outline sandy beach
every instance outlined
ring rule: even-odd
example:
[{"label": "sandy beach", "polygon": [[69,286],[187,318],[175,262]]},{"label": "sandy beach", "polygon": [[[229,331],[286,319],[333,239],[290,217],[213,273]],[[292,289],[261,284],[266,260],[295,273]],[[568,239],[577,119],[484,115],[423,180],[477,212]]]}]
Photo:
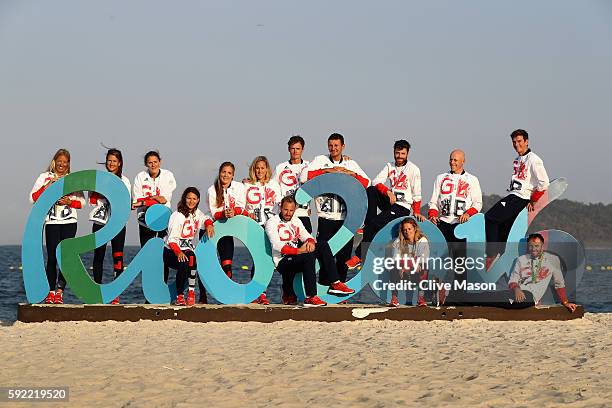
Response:
[{"label": "sandy beach", "polygon": [[34,323],[0,327],[0,346],[2,350],[0,386],[70,386],[70,406],[186,407],[303,406],[391,407],[420,405],[489,407],[518,406],[558,407],[562,405],[582,407],[608,407],[612,396],[612,314],[586,314],[583,319],[567,321],[523,322],[492,322],[484,320],[420,322],[368,321],[333,323],[287,321],[268,324],[231,322],[202,324],[176,321]]}]

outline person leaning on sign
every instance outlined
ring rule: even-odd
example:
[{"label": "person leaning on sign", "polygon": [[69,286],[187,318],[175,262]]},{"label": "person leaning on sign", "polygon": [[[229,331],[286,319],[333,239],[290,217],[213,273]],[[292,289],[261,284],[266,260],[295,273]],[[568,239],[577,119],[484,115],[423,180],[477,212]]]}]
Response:
[{"label": "person leaning on sign", "polygon": [[[338,133],[333,133],[328,138],[328,149],[329,155],[322,155],[315,157],[303,174],[309,180],[326,173],[342,173],[353,177],[359,181],[366,190],[369,185],[370,181],[367,175],[355,161],[343,155],[345,147],[344,136]],[[346,203],[337,194],[327,193],[316,197],[315,201],[318,218],[317,240],[327,242],[342,228],[347,212]],[[340,280],[346,283],[349,266],[345,263],[351,258],[353,243],[352,238],[334,255]]]},{"label": "person leaning on sign", "polygon": [[552,278],[558,296],[562,303],[569,311],[574,312],[576,309],[576,305],[568,301],[565,288],[565,284],[561,268],[561,263],[559,257],[550,253],[544,251],[544,237],[538,233],[529,235],[528,240],[528,253],[517,258],[514,269],[509,280],[509,287],[514,296],[514,301],[519,303],[528,302],[538,304],[545,293],[549,285]]}]

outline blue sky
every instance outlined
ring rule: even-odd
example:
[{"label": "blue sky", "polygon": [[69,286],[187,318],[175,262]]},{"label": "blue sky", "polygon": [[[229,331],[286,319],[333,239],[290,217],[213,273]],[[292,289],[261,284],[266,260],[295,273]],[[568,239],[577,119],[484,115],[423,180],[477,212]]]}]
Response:
[{"label": "blue sky", "polygon": [[[30,206],[26,198],[33,183],[58,147],[67,147],[73,155],[72,169],[94,168],[105,157],[101,143],[123,149],[126,175],[132,179],[142,168],[142,156],[149,149],[160,149],[164,166],[175,173],[180,190],[191,184],[205,190],[212,182],[220,161],[235,161],[241,179],[254,155],[266,154],[274,164],[286,159],[286,138],[300,132],[307,141],[305,156],[309,158],[326,151],[326,137],[335,130],[346,136],[348,153],[372,176],[392,157],[392,142],[405,137],[413,146],[410,158],[421,168],[426,202],[435,176],[446,169],[448,153],[455,147],[463,148],[467,155],[466,169],[479,177],[484,193],[504,193],[514,153],[508,135],[515,127],[529,130],[532,148],[542,157],[551,177],[568,177],[569,187],[566,198],[587,202],[612,202],[606,175],[610,147],[612,80],[612,5],[605,1],[524,1],[502,2],[479,1],[375,2],[353,1],[240,1],[206,2],[116,1],[100,2],[0,1],[0,132],[5,155],[2,161],[4,199],[0,244],[19,243]],[[136,242],[136,224],[132,222],[127,242]],[[78,235],[90,229],[84,221]]]}]

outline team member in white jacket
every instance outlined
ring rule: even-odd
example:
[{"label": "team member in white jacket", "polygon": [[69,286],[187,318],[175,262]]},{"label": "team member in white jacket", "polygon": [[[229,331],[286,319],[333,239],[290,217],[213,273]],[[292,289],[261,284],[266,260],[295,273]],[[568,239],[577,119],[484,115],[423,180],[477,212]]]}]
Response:
[{"label": "team member in white jacket", "polygon": [[340,296],[345,296],[355,292],[344,284],[340,282],[331,250],[326,242],[318,242],[308,233],[298,217],[294,216],[296,205],[295,199],[291,196],[282,198],[280,213],[269,219],[264,228],[272,246],[273,258],[277,271],[281,274],[283,281],[283,287],[282,300],[283,304],[297,304],[297,298],[293,289],[293,281],[296,273],[302,272],[306,297],[304,301],[304,306],[323,306],[327,304],[317,296],[315,260],[319,260],[320,268],[319,281],[323,284],[330,285],[328,293]]},{"label": "team member in white jacket", "polygon": [[[281,190],[281,198],[290,195],[295,196],[296,192],[302,185],[306,178],[305,172],[310,162],[302,158],[303,151],[305,144],[304,139],[298,135],[294,135],[288,139],[288,149],[290,156],[289,160],[281,163],[277,165],[274,173],[273,178],[279,185]],[[299,217],[309,233],[312,233],[312,226],[310,218],[310,213],[309,204],[304,204],[297,207],[295,216]]]},{"label": "team member in white jacket", "polygon": [[520,128],[511,133],[512,144],[519,156],[513,160],[513,168],[508,195],[499,201],[485,213],[487,248],[487,269],[489,269],[493,262],[497,259],[498,255],[504,252],[506,242],[511,228],[518,215],[526,206],[530,212],[534,210],[534,204],[543,196],[549,185],[549,179],[541,158],[531,151],[529,147],[529,137],[527,131]]},{"label": "team member in white jacket", "polygon": [[[356,178],[366,189],[369,185],[370,181],[366,174],[355,161],[342,156],[345,147],[344,138],[341,134],[335,133],[328,137],[328,147],[329,155],[319,155],[310,164],[307,170],[307,180],[311,179],[322,174],[331,173],[342,173]],[[334,194],[324,194],[315,198],[318,217],[317,241],[327,243],[342,226],[346,213],[346,206],[339,196]],[[335,255],[338,273],[342,282],[346,281],[348,267],[346,263],[351,257],[353,238]]]},{"label": "team member in white jacket", "polygon": [[[418,278],[418,282],[423,280],[427,280],[428,276],[427,264],[430,252],[428,239],[423,233],[415,220],[411,218],[406,218],[401,221],[399,228],[399,235],[393,244],[393,258],[403,258],[401,268],[391,270],[391,278],[394,283],[398,283],[406,277],[413,277]],[[395,307],[399,307],[398,290],[392,290],[392,297],[389,305]],[[418,296],[417,305],[422,307],[427,305],[423,290],[418,290]]]},{"label": "team member in white jacket", "polygon": [[[208,212],[214,220],[225,220],[239,215],[250,216],[245,209],[246,201],[246,192],[243,184],[239,182],[234,181],[235,167],[233,163],[229,162],[224,162],[220,165],[218,175],[213,185],[208,188],[207,194]],[[218,239],[218,250],[222,268],[231,280],[232,275],[232,268],[234,247],[233,238],[229,236]]]},{"label": "team member in white jacket", "polygon": [[[47,256],[46,272],[50,290],[43,303],[54,303],[59,304],[63,303],[63,292],[66,285],[66,281],[61,271],[58,278],[56,251],[57,247],[62,240],[75,237],[77,229],[77,214],[76,209],[81,209],[85,202],[82,192],[78,192],[63,197],[49,210],[45,222],[45,237]],[[70,153],[65,149],[59,149],[55,154],[47,170],[38,176],[29,196],[30,203],[34,203],[51,184],[70,173]]]},{"label": "team member in white jacket", "polygon": [[282,195],[280,187],[276,180],[272,179],[272,171],[269,162],[265,156],[257,156],[252,162],[249,169],[249,177],[245,181],[244,185],[246,192],[246,210],[249,214],[259,224],[263,226],[271,216],[278,213],[279,205]]},{"label": "team member in white jacket", "polygon": [[[93,233],[101,229],[109,220],[111,213],[111,208],[107,199],[103,196],[95,192],[89,194],[89,204],[94,207],[90,213],[89,220],[93,222],[92,229]],[[131,186],[128,178],[122,173],[123,167],[123,160],[121,151],[117,149],[109,149],[106,154],[105,165],[107,171],[112,173],[121,179],[128,191],[131,191]],[[121,230],[111,241],[114,276],[115,280],[123,271],[123,255],[125,241],[126,227],[124,226]],[[101,284],[103,275],[103,265],[107,244],[105,244],[95,249],[93,261],[93,276],[96,283]],[[117,297],[110,303],[115,304],[119,304],[119,298]]]},{"label": "team member in white jacket", "polygon": [[[176,210],[170,217],[168,228],[168,233],[165,239],[166,245],[164,253],[165,278],[167,282],[167,269],[171,268],[177,270],[176,281],[177,296],[176,305],[195,305],[195,291],[197,264],[196,262],[194,241],[200,229],[205,229],[209,239],[214,233],[213,220],[198,209],[200,198],[200,191],[194,187],[189,187],[184,190]],[[189,274],[187,301],[184,297],[185,282]]]},{"label": "team member in white jacket", "polygon": [[[272,178],[272,171],[268,159],[264,156],[257,156],[250,165],[249,172],[249,177],[245,180],[244,185],[246,192],[246,210],[251,217],[263,227],[269,218],[278,213],[278,207],[281,197],[281,192],[279,184]],[[266,305],[269,304],[265,291],[253,302]],[[251,279],[254,275],[254,264],[251,270]]]},{"label": "team member in white jacket", "polygon": [[168,170],[160,168],[161,160],[159,153],[156,151],[149,151],[144,158],[144,163],[148,170],[140,172],[136,177],[134,182],[132,198],[133,202],[132,208],[137,210],[137,217],[139,224],[139,235],[141,247],[150,239],[156,236],[163,238],[167,232],[166,230],[158,232],[151,230],[146,226],[145,217],[146,209],[152,205],[157,204],[162,204],[171,209],[171,201],[173,192],[176,188],[176,181],[172,172]]},{"label": "team member in white jacket", "polygon": [[528,249],[529,253],[521,256],[516,260],[514,268],[509,280],[509,288],[513,292],[515,301],[519,303],[528,300],[528,296],[532,302],[538,305],[545,293],[552,279],[554,283],[554,287],[560,300],[565,307],[572,312],[576,310],[576,305],[568,301],[559,257],[550,253],[544,251],[544,237],[540,234],[531,234],[528,238]]},{"label": "team member in white jacket", "polygon": [[482,292],[471,294],[470,305],[494,306],[509,309],[518,309],[538,305],[545,294],[552,280],[557,296],[563,305],[571,312],[576,311],[576,305],[568,300],[559,257],[548,252],[544,251],[544,237],[538,233],[528,235],[528,253],[517,258],[508,283],[509,290]]},{"label": "team member in white jacket", "polygon": [[[356,249],[355,254],[347,263],[348,269],[354,269],[361,263],[361,259],[369,244],[378,232],[391,221],[397,218],[413,215],[421,222],[424,218],[420,213],[421,199],[421,177],[419,168],[413,163],[408,160],[410,145],[407,141],[402,139],[395,142],[393,147],[394,163],[387,163],[374,179],[371,186],[367,188],[368,200],[368,209],[365,222],[362,241]],[[386,186],[388,180],[390,188]],[[382,211],[378,214],[378,209]]]},{"label": "team member in white jacket", "polygon": [[466,240],[456,238],[454,232],[457,225],[467,222],[470,217],[481,211],[482,207],[482,194],[478,178],[464,170],[465,154],[462,150],[457,149],[450,152],[449,161],[450,170],[437,176],[435,180],[429,206],[428,219],[438,226],[447,241],[451,257],[457,258],[466,256]]}]

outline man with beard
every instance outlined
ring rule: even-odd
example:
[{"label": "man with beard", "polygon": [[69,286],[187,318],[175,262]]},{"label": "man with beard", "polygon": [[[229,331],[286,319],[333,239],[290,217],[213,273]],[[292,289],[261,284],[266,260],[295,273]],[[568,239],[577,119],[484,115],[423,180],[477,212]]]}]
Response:
[{"label": "man with beard", "polygon": [[[368,210],[366,216],[362,241],[356,249],[354,256],[347,261],[347,268],[352,269],[356,268],[361,264],[361,260],[369,244],[378,232],[393,219],[412,215],[419,221],[423,221],[424,217],[420,214],[421,196],[421,178],[419,168],[413,163],[408,160],[410,145],[407,141],[402,139],[395,142],[393,147],[394,157],[394,163],[387,163],[374,179],[371,186],[367,188],[368,202]],[[385,185],[389,180],[390,188]],[[382,210],[378,215],[377,209]]]}]

